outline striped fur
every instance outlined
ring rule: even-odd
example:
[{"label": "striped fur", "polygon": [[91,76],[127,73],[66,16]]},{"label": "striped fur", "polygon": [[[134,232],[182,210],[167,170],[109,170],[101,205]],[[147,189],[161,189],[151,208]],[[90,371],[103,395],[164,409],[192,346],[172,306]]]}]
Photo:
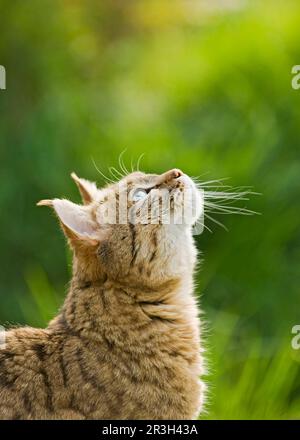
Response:
[{"label": "striped fur", "polygon": [[[77,236],[58,214],[64,231],[74,252],[73,275],[69,291],[62,308],[46,329],[22,328],[7,331],[6,347],[0,350],[0,419],[188,419],[198,417],[204,397],[204,385],[199,379],[203,371],[198,313],[193,293],[193,274],[196,261],[196,252],[189,227],[176,229],[175,225],[152,224],[144,225],[122,224],[106,226],[100,238],[86,239]],[[81,188],[86,210],[93,219],[98,219],[98,208],[106,203],[106,190],[96,190],[96,186],[76,177],[76,182]],[[140,185],[141,179],[158,187],[176,179],[166,173],[161,176],[134,173],[128,177],[131,185]]]}]

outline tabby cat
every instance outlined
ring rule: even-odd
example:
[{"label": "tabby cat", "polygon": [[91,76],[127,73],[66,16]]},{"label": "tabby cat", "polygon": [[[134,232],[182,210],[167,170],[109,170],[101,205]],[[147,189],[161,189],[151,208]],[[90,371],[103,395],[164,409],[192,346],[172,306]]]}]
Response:
[{"label": "tabby cat", "polygon": [[[60,311],[46,329],[16,328],[7,331],[5,345],[0,348],[0,419],[190,419],[199,417],[205,394],[205,384],[199,379],[203,373],[198,313],[193,293],[193,274],[196,262],[196,250],[193,242],[192,227],[199,216],[202,197],[193,180],[176,168],[160,175],[134,172],[99,190],[94,183],[71,174],[82,194],[83,205],[59,199],[41,201],[37,204],[53,207],[73,252],[73,274],[68,294]],[[189,202],[194,204],[190,218],[180,223],[175,221],[188,191],[192,194]],[[123,221],[120,208],[121,199],[127,201],[126,214],[134,207],[136,221]],[[165,198],[169,198],[169,222],[162,221],[165,212],[162,208]],[[117,212],[116,222],[109,221],[108,211]],[[147,201],[148,210],[142,212]],[[149,205],[152,217],[149,222]],[[111,210],[113,202],[117,210]]]}]

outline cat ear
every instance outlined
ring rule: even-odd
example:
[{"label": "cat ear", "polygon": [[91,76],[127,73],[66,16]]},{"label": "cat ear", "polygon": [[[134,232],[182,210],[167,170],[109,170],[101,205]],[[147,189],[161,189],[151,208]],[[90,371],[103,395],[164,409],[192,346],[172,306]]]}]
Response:
[{"label": "cat ear", "polygon": [[65,235],[72,241],[79,241],[87,243],[85,244],[95,245],[99,243],[100,239],[99,226],[93,218],[89,207],[76,204],[64,199],[55,199],[51,200],[42,200],[36,204],[39,206],[49,206],[54,209],[61,223]]},{"label": "cat ear", "polygon": [[82,198],[84,204],[88,204],[95,200],[98,192],[98,189],[95,183],[82,178],[80,178],[73,172],[72,171],[71,176],[72,178],[75,182],[81,194]]}]

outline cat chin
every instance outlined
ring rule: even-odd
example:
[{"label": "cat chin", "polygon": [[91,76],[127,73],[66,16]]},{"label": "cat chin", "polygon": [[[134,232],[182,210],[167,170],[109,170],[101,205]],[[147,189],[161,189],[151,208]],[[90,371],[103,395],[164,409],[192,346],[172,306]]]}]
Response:
[{"label": "cat chin", "polygon": [[188,176],[184,175],[179,178],[184,184],[184,193],[177,191],[174,195],[174,203],[175,205],[173,210],[174,224],[179,223],[181,218],[181,223],[187,227],[191,227],[195,225],[200,218],[204,216],[204,196],[203,192],[199,190],[191,179]]}]

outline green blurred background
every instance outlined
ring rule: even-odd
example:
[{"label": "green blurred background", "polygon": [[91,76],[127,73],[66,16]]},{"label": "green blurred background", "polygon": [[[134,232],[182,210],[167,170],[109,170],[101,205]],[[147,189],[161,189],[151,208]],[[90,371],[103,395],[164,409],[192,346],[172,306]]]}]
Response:
[{"label": "green blurred background", "polygon": [[142,170],[158,173],[177,166],[193,176],[203,174],[204,181],[228,176],[232,185],[250,185],[263,195],[251,198],[247,206],[263,214],[251,217],[233,216],[216,217],[228,227],[229,233],[207,221],[213,233],[206,232],[196,238],[204,259],[197,281],[197,289],[206,317],[206,340],[209,372],[206,378],[210,388],[206,418],[300,418],[300,352],[291,348],[291,328],[300,322],[299,268],[300,252],[299,225],[300,221],[299,190],[300,92],[291,88],[291,67],[300,63],[299,27],[300,5],[298,1],[212,1],[164,0],[115,1],[0,0],[1,22],[0,63],[6,67],[7,89],[0,92],[0,168],[1,172],[0,323],[5,324],[25,324],[44,327],[62,302],[70,275],[70,258],[56,220],[50,212],[34,206],[39,199],[65,196],[79,202],[76,189],[69,176],[70,172],[103,183],[92,162],[92,157],[103,171],[116,164],[120,153],[127,148],[124,158],[127,167],[143,153]]}]

